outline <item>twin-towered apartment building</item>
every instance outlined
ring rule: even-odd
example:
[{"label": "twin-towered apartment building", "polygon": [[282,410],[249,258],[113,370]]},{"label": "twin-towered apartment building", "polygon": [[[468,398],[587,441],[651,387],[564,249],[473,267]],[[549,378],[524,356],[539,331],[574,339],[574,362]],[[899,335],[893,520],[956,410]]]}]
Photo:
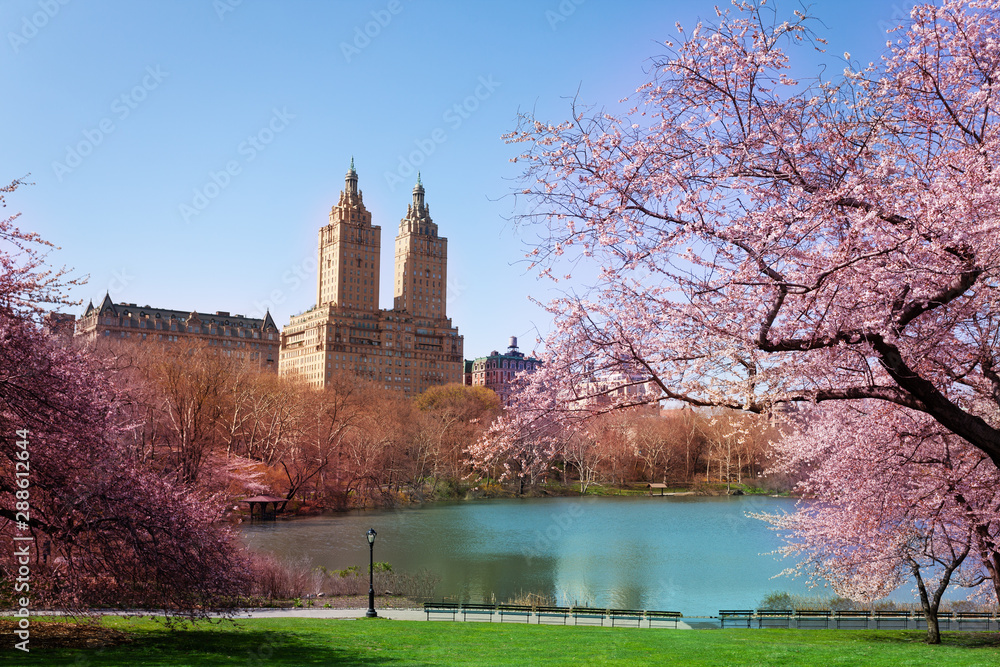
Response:
[{"label": "twin-towered apartment building", "polygon": [[[540,362],[519,352],[513,337],[507,354],[496,353],[466,363],[463,354],[463,339],[447,314],[447,273],[448,243],[431,217],[419,176],[395,239],[392,309],[380,309],[379,292],[381,273],[381,228],[366,209],[352,158],[342,193],[319,232],[316,304],[310,310],[292,317],[283,331],[279,331],[269,313],[258,319],[227,312],[203,313],[113,303],[108,294],[98,307],[91,303],[76,325],[76,336],[166,344],[197,340],[225,355],[291,376],[295,375],[320,389],[344,372],[372,380],[378,387],[412,397],[435,385],[461,382],[495,389],[506,402],[514,375],[534,370]],[[73,324],[55,317],[50,328],[64,330]]]},{"label": "twin-towered apartment building", "polygon": [[378,386],[413,397],[433,385],[464,382],[463,339],[446,314],[447,239],[438,235],[438,226],[432,220],[419,177],[406,212],[400,222],[395,242],[393,308],[381,309],[378,302],[380,277],[381,227],[372,223],[372,216],[365,206],[352,159],[339,200],[331,209],[328,224],[319,230],[319,259],[316,307],[292,318],[281,334],[279,374],[297,375],[316,387],[322,387],[342,370],[372,380]]},{"label": "twin-towered apartment building", "polygon": [[296,375],[318,388],[324,387],[335,375],[346,371],[370,380],[382,388],[413,397],[433,385],[464,382],[463,339],[446,314],[447,242],[432,219],[419,176],[395,239],[394,295],[392,309],[379,308],[381,232],[365,205],[352,159],[339,200],[330,211],[327,225],[319,230],[317,300],[312,309],[293,317],[280,333],[269,314],[259,319],[226,312],[202,313],[155,308],[128,303],[114,304],[108,295],[96,308],[91,302],[76,326],[76,336],[166,344],[198,340],[223,354],[276,370],[282,375]]}]

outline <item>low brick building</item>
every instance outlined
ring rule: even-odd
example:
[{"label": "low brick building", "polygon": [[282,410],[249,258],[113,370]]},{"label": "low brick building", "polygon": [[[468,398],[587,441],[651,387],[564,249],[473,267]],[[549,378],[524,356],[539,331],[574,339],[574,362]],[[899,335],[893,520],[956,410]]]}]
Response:
[{"label": "low brick building", "polygon": [[494,349],[488,356],[475,359],[471,363],[469,383],[473,386],[484,386],[496,392],[501,398],[502,402],[506,404],[510,396],[514,391],[514,380],[520,374],[532,372],[538,368],[542,362],[519,351],[516,337],[510,336],[508,350],[502,354]]}]

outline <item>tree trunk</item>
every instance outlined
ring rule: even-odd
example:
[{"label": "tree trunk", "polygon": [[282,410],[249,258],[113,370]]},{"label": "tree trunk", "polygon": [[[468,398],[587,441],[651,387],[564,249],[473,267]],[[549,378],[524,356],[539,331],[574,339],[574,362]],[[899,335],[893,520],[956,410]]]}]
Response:
[{"label": "tree trunk", "polygon": [[920,573],[920,566],[915,560],[910,560],[911,569],[917,584],[922,606],[927,623],[928,631],[926,642],[930,644],[940,644],[941,642],[938,620],[938,613],[941,599],[949,584],[951,576],[961,565],[968,554],[971,547],[971,541],[964,546],[963,551],[951,560],[942,572],[941,577],[933,594],[929,595],[924,581]]},{"label": "tree trunk", "polygon": [[930,600],[928,594],[924,581],[921,575],[919,566],[913,565],[911,568],[918,586],[921,604],[927,624],[927,634],[926,643],[931,644],[940,644],[941,641],[937,615],[938,611],[938,604]]}]

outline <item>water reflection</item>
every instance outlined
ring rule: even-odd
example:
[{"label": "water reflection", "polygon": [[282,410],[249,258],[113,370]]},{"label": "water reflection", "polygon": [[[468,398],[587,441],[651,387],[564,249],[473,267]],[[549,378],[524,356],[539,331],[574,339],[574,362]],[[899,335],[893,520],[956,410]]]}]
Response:
[{"label": "water reflection", "polygon": [[801,581],[790,579],[770,580],[788,564],[770,554],[780,545],[779,537],[762,522],[745,517],[745,512],[792,510],[794,501],[778,498],[656,498],[616,498],[499,500],[432,505],[421,509],[361,512],[247,526],[243,530],[248,545],[289,558],[306,558],[312,566],[342,569],[352,565],[367,566],[368,546],[363,534],[372,525],[379,533],[374,559],[391,563],[395,569],[411,572],[426,568],[442,577],[436,595],[472,601],[506,601],[523,593],[549,594],[561,604],[680,610],[690,615],[713,615],[719,608],[753,607],[771,590],[810,594]]}]

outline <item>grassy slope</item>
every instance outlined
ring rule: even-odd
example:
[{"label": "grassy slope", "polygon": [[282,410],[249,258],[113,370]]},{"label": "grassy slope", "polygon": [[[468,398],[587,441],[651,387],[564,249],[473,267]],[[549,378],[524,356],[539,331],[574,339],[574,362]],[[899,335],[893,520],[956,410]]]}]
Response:
[{"label": "grassy slope", "polygon": [[922,643],[923,633],[914,631],[786,630],[710,630],[686,631],[588,627],[561,627],[506,624],[361,620],[270,619],[198,627],[173,633],[150,621],[133,622],[115,619],[104,622],[119,628],[135,627],[138,638],[129,645],[100,649],[47,649],[34,642],[30,656],[11,649],[11,637],[3,637],[0,654],[3,665],[85,665],[89,666],[210,665],[530,665],[549,664],[586,665],[806,665],[885,666],[932,665],[936,667],[1000,665],[1000,638],[996,634],[946,633],[944,646],[928,646]]}]

